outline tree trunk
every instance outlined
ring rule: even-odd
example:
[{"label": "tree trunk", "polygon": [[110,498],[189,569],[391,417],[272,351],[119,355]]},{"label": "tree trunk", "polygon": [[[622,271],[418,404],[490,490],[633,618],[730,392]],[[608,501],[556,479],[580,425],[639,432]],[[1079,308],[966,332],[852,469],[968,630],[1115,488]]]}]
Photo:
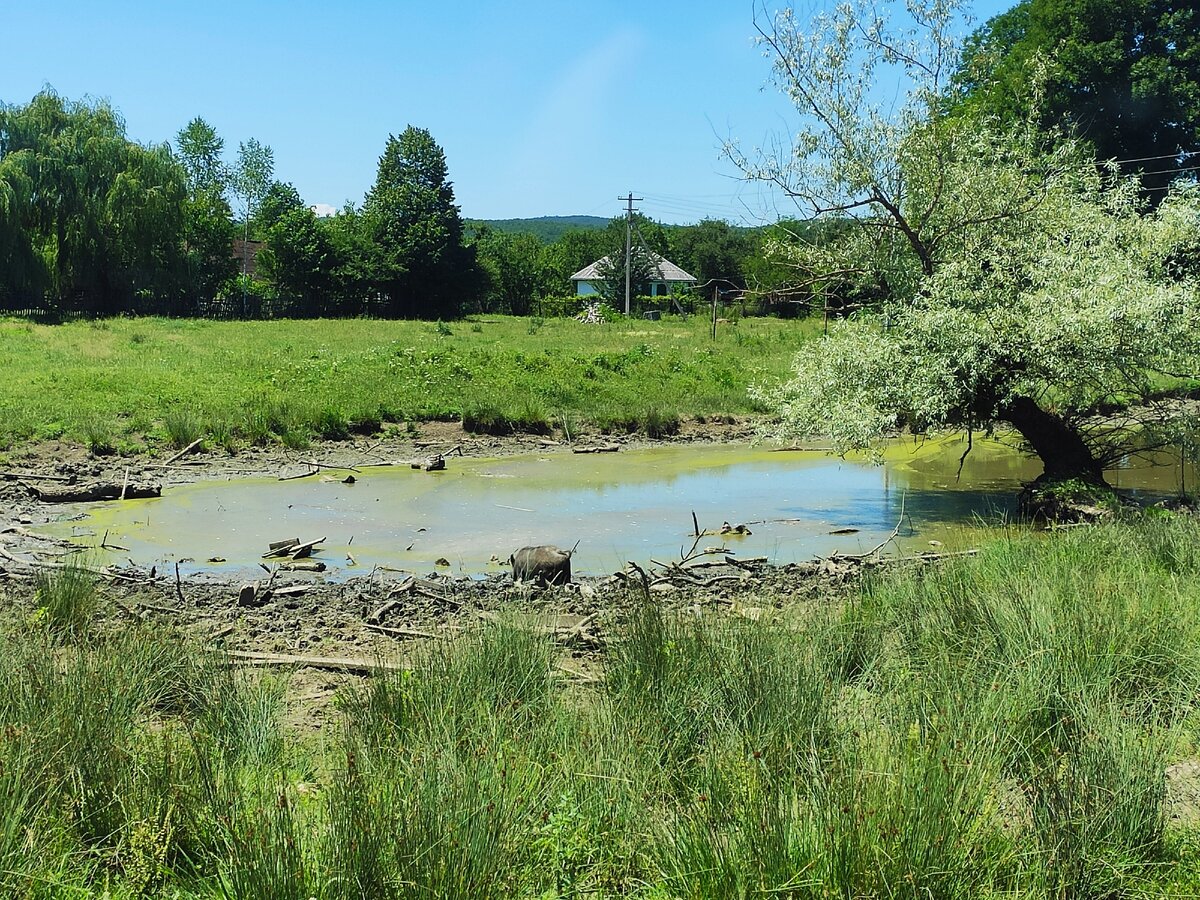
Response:
[{"label": "tree trunk", "polygon": [[1038,481],[1055,481],[1078,479],[1098,485],[1106,485],[1102,467],[1078,432],[1069,427],[1060,416],[1042,409],[1031,397],[1019,396],[1009,402],[1001,411],[1001,418],[1013,425],[1044,464],[1044,472]]}]

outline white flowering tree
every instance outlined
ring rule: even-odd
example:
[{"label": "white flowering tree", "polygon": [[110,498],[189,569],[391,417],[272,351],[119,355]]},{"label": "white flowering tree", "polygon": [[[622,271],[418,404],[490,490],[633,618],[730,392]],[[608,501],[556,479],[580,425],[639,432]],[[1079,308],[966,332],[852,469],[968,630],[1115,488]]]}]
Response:
[{"label": "white flowering tree", "polygon": [[[791,147],[751,157],[735,155],[749,176],[774,181],[813,214],[841,216],[849,226],[834,243],[778,245],[772,250],[794,269],[798,282],[816,290],[832,280],[872,285],[879,305],[840,323],[797,358],[794,378],[758,390],[758,397],[777,410],[782,434],[830,437],[840,450],[863,448],[904,425],[917,433],[947,427],[986,431],[1001,423],[1015,428],[1044,464],[1046,478],[1103,481],[1103,465],[1169,419],[1155,399],[1171,381],[1194,376],[1200,345],[1200,301],[1186,259],[1200,244],[1200,198],[1194,190],[1178,189],[1151,215],[1139,204],[1136,184],[1107,179],[1067,140],[1050,150],[1033,126],[1008,134],[946,113],[957,47],[951,34],[956,4],[942,0],[909,0],[909,31],[891,30],[866,1],[845,4],[803,27],[786,11],[762,29],[780,83],[804,121]],[[874,101],[870,86],[888,66],[908,80],[907,102]],[[1119,418],[1110,413],[1133,405],[1146,414]]]}]

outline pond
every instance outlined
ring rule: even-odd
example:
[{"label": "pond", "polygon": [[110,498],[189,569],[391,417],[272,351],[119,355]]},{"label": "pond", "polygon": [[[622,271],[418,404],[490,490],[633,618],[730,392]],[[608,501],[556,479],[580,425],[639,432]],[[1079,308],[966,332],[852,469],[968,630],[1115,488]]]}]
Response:
[{"label": "pond", "polygon": [[[862,459],[842,459],[818,450],[781,451],[745,446],[678,445],[604,454],[574,454],[562,449],[544,454],[485,459],[450,459],[448,471],[433,474],[399,467],[362,468],[353,484],[318,477],[289,481],[260,478],[200,482],[167,490],[161,498],[82,507],[86,520],[61,522],[46,529],[57,534],[123,546],[114,558],[162,566],[181,562],[181,571],[215,570],[237,575],[255,570],[270,540],[327,538],[313,558],[326,562],[332,577],[351,577],[379,564],[416,572],[444,571],[471,575],[500,570],[513,549],[532,544],[578,545],[575,572],[599,575],[617,570],[628,560],[669,559],[693,544],[693,511],[702,529],[718,530],[723,523],[746,524],[751,535],[702,537],[701,546],[727,546],[741,556],[765,556],[780,564],[835,552],[862,552],[885,540],[903,514],[902,542],[923,548],[958,525],[997,520],[1012,513],[1019,485],[1035,477],[1041,467],[1001,441],[977,441],[956,478],[963,440],[947,439],[919,443],[896,441],[878,463]],[[1119,470],[1109,477],[1119,487],[1171,493],[1179,489],[1179,464]]]}]

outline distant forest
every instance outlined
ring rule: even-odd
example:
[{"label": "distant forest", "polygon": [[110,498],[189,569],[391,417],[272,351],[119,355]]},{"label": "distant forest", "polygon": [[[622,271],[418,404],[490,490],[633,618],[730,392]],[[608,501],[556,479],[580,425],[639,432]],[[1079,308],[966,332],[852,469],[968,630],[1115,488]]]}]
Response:
[{"label": "distant forest", "polygon": [[594,216],[582,215],[570,216],[546,216],[526,218],[494,219],[466,219],[468,229],[477,230],[481,225],[498,232],[513,234],[523,233],[532,235],[546,243],[551,243],[557,240],[570,230],[598,230],[607,227],[610,219]]}]

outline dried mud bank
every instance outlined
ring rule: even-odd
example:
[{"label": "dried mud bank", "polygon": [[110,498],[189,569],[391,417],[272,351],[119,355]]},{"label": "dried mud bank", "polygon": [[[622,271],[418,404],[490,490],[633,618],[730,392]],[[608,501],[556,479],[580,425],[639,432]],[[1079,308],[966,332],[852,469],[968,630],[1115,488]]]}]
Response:
[{"label": "dried mud bank", "polygon": [[[708,547],[688,560],[645,568],[635,565],[603,578],[583,578],[567,585],[542,588],[516,582],[507,574],[477,579],[438,574],[426,576],[381,569],[345,581],[329,582],[316,575],[265,566],[261,578],[252,585],[206,573],[177,578],[175,571],[146,570],[132,565],[90,569],[100,586],[100,629],[145,625],[177,629],[202,642],[243,652],[292,656],[291,664],[335,671],[369,671],[373,660],[395,655],[413,643],[449,637],[483,621],[513,615],[528,619],[528,625],[553,633],[567,653],[586,661],[603,649],[610,635],[620,628],[633,604],[647,591],[664,607],[690,611],[698,615],[734,615],[757,620],[794,615],[805,603],[842,597],[866,568],[897,563],[857,557],[835,557],[810,563],[771,566],[759,559],[739,560],[724,548]],[[17,525],[0,530],[0,606],[17,621],[33,616],[37,608],[36,585],[39,574],[60,571],[73,548],[65,542],[34,535]],[[249,659],[245,662],[287,665],[289,659]],[[910,558],[915,563],[937,557],[933,554]]]}]

